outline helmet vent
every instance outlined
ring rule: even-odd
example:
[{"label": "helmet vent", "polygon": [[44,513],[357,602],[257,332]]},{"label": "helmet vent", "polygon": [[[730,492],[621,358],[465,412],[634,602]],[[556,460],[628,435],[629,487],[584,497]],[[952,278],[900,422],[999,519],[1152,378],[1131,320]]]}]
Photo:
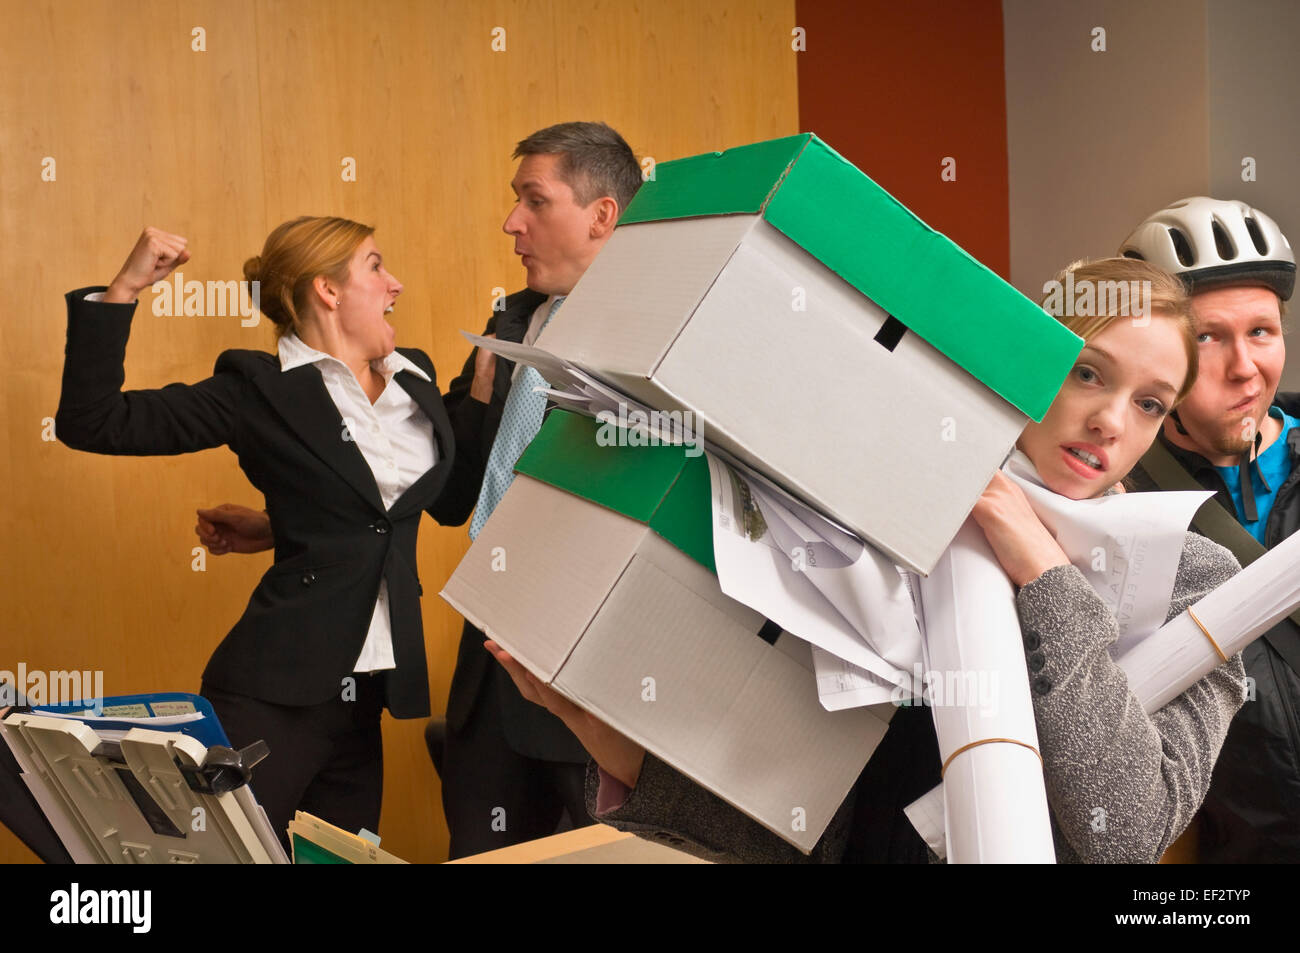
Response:
[{"label": "helmet vent", "polygon": [[1248,232],[1254,246],[1257,252],[1262,255],[1268,254],[1268,249],[1261,230],[1255,218],[1253,217],[1246,217],[1244,221]]},{"label": "helmet vent", "polygon": [[1237,257],[1237,253],[1226,231],[1219,221],[1216,219],[1212,221],[1212,230],[1218,255],[1221,260],[1228,261],[1233,260]]},{"label": "helmet vent", "polygon": [[1138,251],[1131,249],[1126,249],[1123,253],[1123,257],[1143,261],[1147,259]]},{"label": "helmet vent", "polygon": [[1186,267],[1191,267],[1196,263],[1189,243],[1182,231],[1177,228],[1169,227],[1169,235],[1179,262]]}]

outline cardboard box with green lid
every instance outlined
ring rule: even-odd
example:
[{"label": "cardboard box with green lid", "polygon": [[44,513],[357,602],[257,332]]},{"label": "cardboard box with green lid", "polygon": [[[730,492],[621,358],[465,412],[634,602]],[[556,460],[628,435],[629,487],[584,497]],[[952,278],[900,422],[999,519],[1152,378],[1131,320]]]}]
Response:
[{"label": "cardboard box with green lid", "polygon": [[616,230],[538,341],[539,347],[574,363],[656,409],[695,411],[705,439],[759,470],[907,567],[925,574],[933,567],[1029,419],[1041,420],[1083,344],[1078,337],[943,235],[932,229],[816,136],[804,134],[659,164],[626,211]]},{"label": "cardboard box with green lid", "polygon": [[518,462],[516,478],[447,584],[441,596],[548,684],[801,849],[811,850],[882,737],[894,710],[890,704],[828,713],[818,700],[810,646],[721,592],[714,570],[708,461],[676,447],[599,446],[593,419],[556,409]]}]

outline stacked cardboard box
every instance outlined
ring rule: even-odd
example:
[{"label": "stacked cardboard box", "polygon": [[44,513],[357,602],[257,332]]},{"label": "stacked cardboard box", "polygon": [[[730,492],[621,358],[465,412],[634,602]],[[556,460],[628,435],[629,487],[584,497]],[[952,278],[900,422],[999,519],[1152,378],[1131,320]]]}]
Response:
[{"label": "stacked cardboard box", "polygon": [[596,444],[596,422],[557,409],[518,462],[516,479],[446,586],[443,598],[554,688],[798,846],[810,851],[885,732],[892,705],[827,712],[817,701],[809,646],[721,592],[713,571],[709,473],[704,457],[688,457],[680,447],[603,447]]}]

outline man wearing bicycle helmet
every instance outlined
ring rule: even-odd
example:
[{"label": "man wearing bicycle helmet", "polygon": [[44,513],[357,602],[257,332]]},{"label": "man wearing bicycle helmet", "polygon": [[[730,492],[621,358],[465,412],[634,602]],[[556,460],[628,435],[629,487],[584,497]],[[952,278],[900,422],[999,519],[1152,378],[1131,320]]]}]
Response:
[{"label": "man wearing bicycle helmet", "polygon": [[[1196,197],[1181,200],[1147,218],[1121,245],[1119,254],[1148,261],[1180,276],[1191,292],[1197,323],[1200,371],[1192,392],[1166,421],[1161,435],[1129,479],[1137,490],[1209,488],[1217,494],[1198,513],[1192,527],[1232,550],[1243,566],[1299,529],[1300,520],[1300,393],[1276,393],[1285,360],[1282,318],[1295,283],[1295,256],[1288,241],[1272,218],[1242,202]],[[1202,863],[1300,861],[1300,617],[1282,621],[1243,652],[1247,700],[1227,734],[1200,816],[1198,858]]]}]

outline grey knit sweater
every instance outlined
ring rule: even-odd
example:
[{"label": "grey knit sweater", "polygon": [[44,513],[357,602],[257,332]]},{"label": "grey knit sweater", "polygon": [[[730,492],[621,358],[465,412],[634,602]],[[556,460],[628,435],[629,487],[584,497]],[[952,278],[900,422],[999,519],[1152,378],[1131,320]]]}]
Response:
[{"label": "grey knit sweater", "polygon": [[[1146,715],[1106,648],[1117,640],[1116,622],[1077,567],[1063,566],[1049,570],[1019,590],[1017,606],[1028,654],[1042,654],[1041,667],[1030,679],[1057,859],[1061,862],[1155,862],[1189,824],[1209,785],[1212,769],[1233,715],[1243,704],[1245,675],[1240,655],[1235,655],[1152,715]],[[604,823],[717,862],[840,862],[849,837],[857,793],[851,791],[810,856],[805,854],[648,752],[636,787],[624,803],[600,816],[595,813],[599,777],[594,763],[587,765],[587,810]],[[1240,569],[1228,550],[1194,533],[1187,533],[1168,615],[1173,618]]]}]

